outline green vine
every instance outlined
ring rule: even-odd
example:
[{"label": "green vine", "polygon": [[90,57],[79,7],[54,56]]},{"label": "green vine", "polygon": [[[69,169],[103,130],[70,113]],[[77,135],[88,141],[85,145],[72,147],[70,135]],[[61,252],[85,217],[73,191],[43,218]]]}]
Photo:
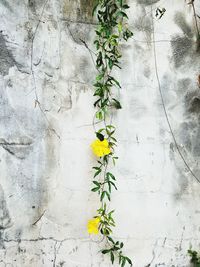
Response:
[{"label": "green vine", "polygon": [[[119,89],[121,86],[119,82],[112,74],[113,69],[117,68],[121,69],[120,63],[120,59],[122,56],[120,50],[120,44],[122,40],[127,41],[133,34],[128,28],[126,23],[128,18],[126,11],[129,7],[124,0],[99,0],[94,10],[97,15],[98,25],[96,31],[96,35],[94,43],[96,47],[96,68],[98,72],[94,86],[95,91],[94,95],[96,98],[94,105],[96,109],[94,121],[94,129],[97,139],[93,142],[91,146],[94,153],[98,158],[96,166],[93,167],[94,172],[93,181],[93,186],[92,191],[98,193],[101,205],[93,219],[88,221],[88,232],[91,234],[96,234],[100,233],[103,237],[105,242],[105,247],[101,252],[104,254],[109,254],[112,264],[117,259],[121,267],[127,264],[132,266],[132,261],[123,253],[122,249],[124,245],[123,242],[117,241],[111,237],[113,227],[115,227],[115,221],[113,217],[114,210],[110,211],[107,204],[111,199],[112,190],[117,190],[116,181],[115,177],[108,169],[111,163],[115,165],[115,163],[118,158],[115,154],[115,148],[117,144],[117,141],[114,135],[116,129],[112,122],[111,110],[116,109],[122,109],[120,102],[113,95],[112,89],[115,87]],[[102,123],[104,126],[96,131],[95,124]]]}]

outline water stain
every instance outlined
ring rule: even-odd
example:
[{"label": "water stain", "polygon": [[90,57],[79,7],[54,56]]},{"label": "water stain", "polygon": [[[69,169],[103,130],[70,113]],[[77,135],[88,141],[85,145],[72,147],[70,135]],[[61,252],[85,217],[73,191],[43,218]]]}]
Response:
[{"label": "water stain", "polygon": [[95,1],[93,0],[81,0],[80,3],[80,10],[82,15],[83,13],[86,17],[87,18],[92,19],[92,12],[94,7]]},{"label": "water stain", "polygon": [[1,0],[1,3],[0,4],[1,4],[10,11],[12,12],[13,10],[12,6],[11,6],[7,0]]},{"label": "water stain", "polygon": [[150,5],[154,4],[160,1],[161,0],[137,0],[137,3],[143,5],[147,6]]},{"label": "water stain", "polygon": [[191,113],[193,113],[199,116],[200,116],[200,93],[199,89],[193,90],[192,91],[189,87],[184,99],[185,109],[188,115]]},{"label": "water stain", "polygon": [[192,80],[189,78],[184,78],[179,80],[178,79],[177,88],[177,92],[181,95],[183,95],[183,93],[187,93],[190,89],[191,88],[191,84]]},{"label": "water stain", "polygon": [[171,41],[172,53],[172,57],[174,62],[175,68],[178,68],[182,66],[185,68],[188,68],[188,65],[194,65],[194,64],[199,62],[199,60],[200,54],[198,49],[199,47],[198,39],[196,42],[195,39],[195,32],[193,28],[187,22],[185,18],[183,13],[179,12],[177,12],[174,17],[174,22],[179,28],[183,32],[172,37]]},{"label": "water stain", "polygon": [[175,68],[178,68],[184,64],[186,59],[190,54],[191,56],[191,52],[193,49],[193,41],[189,38],[186,36],[181,36],[177,35],[173,37],[172,38],[171,43],[173,56],[173,60],[174,62]]},{"label": "water stain", "polygon": [[152,33],[152,27],[151,18],[147,16],[146,15],[145,8],[142,13],[142,14],[141,18],[139,18],[135,21],[134,26],[135,29],[139,31],[143,31],[151,35]]},{"label": "water stain", "polygon": [[193,36],[193,32],[190,25],[187,23],[184,15],[182,12],[177,12],[174,18],[174,21],[175,23],[182,31],[187,37],[192,38]]},{"label": "water stain", "polygon": [[191,99],[190,104],[190,108],[189,110],[190,112],[200,114],[200,97],[195,96]]},{"label": "water stain", "polygon": [[3,190],[0,184],[0,231],[4,230],[12,226],[11,217],[10,217],[6,202]]},{"label": "water stain", "polygon": [[19,68],[22,66],[16,62],[14,57],[12,53],[8,48],[6,44],[6,41],[1,31],[0,33],[0,63],[1,61],[0,68],[0,74],[4,76],[8,74],[9,73],[9,69],[14,66],[18,66],[16,67]]},{"label": "water stain", "polygon": [[80,22],[80,21],[88,23],[93,21],[93,17],[92,14],[94,6],[95,6],[96,0],[80,0],[80,2],[72,0],[64,0],[63,3],[63,12],[64,18],[75,21],[76,22]]},{"label": "water stain", "polygon": [[28,6],[33,13],[36,13],[36,1],[34,0],[28,0]]}]

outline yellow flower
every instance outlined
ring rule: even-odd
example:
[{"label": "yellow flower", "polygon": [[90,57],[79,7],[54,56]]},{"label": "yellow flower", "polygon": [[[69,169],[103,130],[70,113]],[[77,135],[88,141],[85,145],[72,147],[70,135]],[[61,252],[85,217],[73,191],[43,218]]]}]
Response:
[{"label": "yellow flower", "polygon": [[98,217],[93,219],[92,219],[88,221],[87,227],[89,235],[90,234],[98,234],[99,232],[98,228],[100,221],[100,217]]},{"label": "yellow flower", "polygon": [[108,141],[105,139],[102,141],[101,141],[97,139],[98,140],[95,140],[91,145],[91,149],[92,147],[93,152],[96,156],[101,157],[107,155],[111,153],[111,150],[110,150]]}]

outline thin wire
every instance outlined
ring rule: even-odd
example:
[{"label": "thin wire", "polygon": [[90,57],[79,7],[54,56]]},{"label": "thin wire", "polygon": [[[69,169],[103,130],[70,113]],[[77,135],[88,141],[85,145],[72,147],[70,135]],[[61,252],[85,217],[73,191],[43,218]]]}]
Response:
[{"label": "thin wire", "polygon": [[151,9],[152,27],[153,45],[154,60],[155,66],[155,71],[158,84],[158,87],[161,99],[164,112],[167,121],[168,127],[169,125],[170,132],[174,141],[174,143],[178,152],[178,153],[183,161],[188,170],[191,174],[197,181],[199,184],[200,182],[200,180],[195,174],[192,170],[181,152],[175,136],[170,122],[168,114],[166,109],[164,100],[161,88],[161,85],[158,72],[157,55],[156,53],[155,38],[154,23],[152,10],[152,6],[151,4]]}]

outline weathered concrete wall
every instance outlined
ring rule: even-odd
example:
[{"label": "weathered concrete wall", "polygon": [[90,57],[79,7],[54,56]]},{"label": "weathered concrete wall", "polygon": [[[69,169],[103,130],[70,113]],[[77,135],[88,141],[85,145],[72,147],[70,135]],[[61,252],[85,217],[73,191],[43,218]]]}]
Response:
[{"label": "weathered concrete wall", "polygon": [[[95,73],[91,57],[81,40],[85,40],[92,47],[95,26],[91,12],[94,1],[56,0],[0,0],[0,104],[0,267],[8,266],[21,267],[59,266],[74,267],[106,267],[110,266],[109,260],[98,252],[102,245],[89,237],[86,230],[87,220],[93,215],[98,205],[97,198],[90,191],[92,173],[91,169],[94,159],[89,146],[94,137],[91,124],[94,112],[93,108],[92,85]],[[200,185],[188,170],[178,152],[168,126],[159,91],[159,82],[169,120],[180,151],[196,176],[200,178],[199,160],[200,156],[200,94],[197,78],[200,73],[200,53],[196,40],[196,32],[192,8],[186,4],[184,0],[153,1],[141,0],[130,0],[130,21],[135,37],[123,46],[123,69],[118,75],[123,87],[120,93],[123,109],[113,118],[118,127],[119,146],[117,151],[120,158],[115,173],[118,178],[118,192],[114,193],[112,207],[116,209],[117,226],[114,235],[126,243],[126,253],[132,257],[135,267],[155,266],[180,267],[189,266],[187,250],[191,244],[197,250],[200,243]],[[161,21],[155,18],[156,7],[165,7],[167,11]],[[197,12],[200,15],[200,4],[195,0]]]}]

